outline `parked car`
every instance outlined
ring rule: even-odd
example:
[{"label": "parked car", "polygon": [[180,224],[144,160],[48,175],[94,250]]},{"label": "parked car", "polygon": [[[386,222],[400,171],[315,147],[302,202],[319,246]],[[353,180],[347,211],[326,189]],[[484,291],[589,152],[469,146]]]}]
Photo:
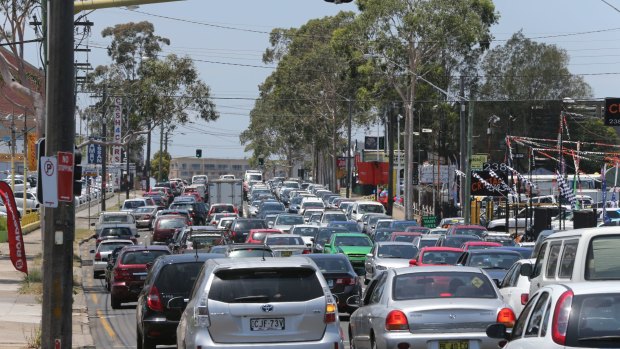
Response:
[{"label": "parked car", "polygon": [[508,334],[507,327],[503,324],[494,324],[489,326],[486,332],[489,337],[509,342],[502,348],[509,349],[532,348],[566,349],[573,348],[617,348],[620,341],[618,334],[618,325],[620,321],[620,312],[618,308],[620,304],[620,284],[616,281],[601,281],[596,283],[590,282],[578,282],[567,284],[549,284],[542,287],[532,296],[519,317],[512,331]]},{"label": "parked car", "polygon": [[343,339],[341,335],[336,302],[325,280],[317,266],[306,258],[298,257],[291,258],[215,259],[208,260],[204,265],[204,269],[196,283],[195,292],[182,315],[177,331],[177,348],[202,348],[233,345],[237,348],[247,348],[268,347],[275,342],[279,348],[302,348],[311,346],[344,349]]},{"label": "parked car", "polygon": [[337,303],[339,312],[342,312],[351,314],[356,308],[348,305],[347,300],[351,297],[361,297],[362,293],[362,286],[356,273],[347,257],[341,254],[332,255],[324,254],[308,254],[307,257],[311,259],[319,268],[326,281],[329,288]]},{"label": "parked car", "polygon": [[500,283],[500,292],[505,301],[509,304],[514,311],[517,317],[519,316],[523,308],[527,303],[529,299],[530,279],[526,276],[520,275],[521,266],[524,264],[528,264],[532,265],[535,261],[535,259],[522,259],[518,261],[509,269],[504,278]]},{"label": "parked car", "polygon": [[119,309],[123,303],[137,301],[138,295],[142,289],[147,276],[148,269],[147,265],[151,264],[158,256],[171,254],[167,247],[154,245],[148,246],[138,246],[124,247],[119,254],[117,258],[111,274],[110,287],[110,302],[112,309]]},{"label": "parked car", "polygon": [[102,241],[96,248],[97,249],[90,250],[90,253],[94,254],[93,263],[93,278],[99,278],[105,273],[106,267],[108,263],[108,258],[114,249],[118,247],[122,247],[135,244],[132,240],[120,240],[122,239],[113,240],[111,239]]},{"label": "parked car", "polygon": [[137,228],[141,228],[146,227],[152,230],[152,224],[155,218],[155,216],[158,210],[158,206],[144,206],[135,209],[132,213],[135,219],[135,223]]},{"label": "parked car", "polygon": [[437,267],[389,269],[370,282],[361,301],[356,304],[360,307],[351,316],[348,329],[351,346],[357,348],[465,348],[498,349],[499,340],[489,338],[485,332],[488,325],[499,322],[511,327],[515,320],[515,316],[512,310],[501,298],[495,285],[484,272],[477,268],[449,266],[435,266]]},{"label": "parked car", "polygon": [[187,217],[179,215],[165,215],[157,218],[153,224],[153,230],[151,238],[151,243],[167,243],[169,239],[173,236],[175,230],[180,229],[186,226],[191,224]]},{"label": "parked car", "polygon": [[400,242],[384,241],[386,242],[376,242],[372,248],[369,254],[366,255],[365,266],[365,283],[368,283],[372,279],[385,270],[389,269],[409,266],[409,261],[415,257],[418,251],[419,250],[410,243]]},{"label": "parked car", "polygon": [[209,259],[221,257],[221,255],[201,253],[195,255],[177,255],[163,256],[155,261],[149,271],[149,275],[138,297],[138,302],[136,308],[136,314],[137,324],[136,329],[137,347],[144,349],[155,349],[157,345],[172,345],[176,343],[176,331],[182,312],[185,308],[186,302],[189,297],[193,286],[205,261]]}]

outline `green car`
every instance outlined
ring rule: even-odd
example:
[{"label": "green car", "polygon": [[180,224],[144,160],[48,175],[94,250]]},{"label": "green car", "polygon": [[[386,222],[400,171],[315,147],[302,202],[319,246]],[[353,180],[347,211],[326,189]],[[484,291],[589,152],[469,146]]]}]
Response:
[{"label": "green car", "polygon": [[356,271],[360,271],[363,273],[366,255],[371,251],[373,244],[369,237],[362,233],[333,233],[330,239],[324,246],[323,253],[332,254],[342,253],[346,255]]}]

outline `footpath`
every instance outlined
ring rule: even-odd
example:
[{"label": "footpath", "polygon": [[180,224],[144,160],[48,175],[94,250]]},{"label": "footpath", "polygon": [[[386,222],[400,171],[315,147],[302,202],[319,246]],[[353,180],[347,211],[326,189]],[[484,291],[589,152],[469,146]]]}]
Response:
[{"label": "footpath", "polygon": [[[19,293],[25,274],[15,270],[10,260],[8,243],[0,243],[0,349],[37,348],[37,340],[40,336],[40,324],[42,316],[41,296]],[[73,296],[72,325],[72,348],[95,348],[90,330],[85,297],[83,290],[79,287],[79,292]],[[23,236],[29,271],[41,268],[32,264],[35,258],[40,259],[42,252],[42,240],[41,229],[37,228]],[[80,229],[89,228],[89,209],[86,205],[76,213],[76,230]],[[124,194],[117,193],[106,200],[106,207],[110,207],[124,200]],[[100,212],[100,205],[93,202],[90,211],[91,222],[95,222]],[[80,266],[74,266],[74,278],[81,286],[82,272]],[[74,250],[79,254],[79,244],[86,242],[89,238],[74,242]],[[132,197],[136,194],[132,192]]]}]

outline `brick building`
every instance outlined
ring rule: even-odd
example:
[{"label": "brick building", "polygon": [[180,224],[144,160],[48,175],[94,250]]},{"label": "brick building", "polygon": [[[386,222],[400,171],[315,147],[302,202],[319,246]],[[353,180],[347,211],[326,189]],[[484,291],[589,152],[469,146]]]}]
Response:
[{"label": "brick building", "polygon": [[179,178],[191,180],[192,176],[197,175],[206,174],[211,179],[217,179],[219,176],[227,174],[233,174],[237,178],[243,178],[245,171],[251,168],[250,167],[247,159],[229,159],[207,158],[185,157],[180,157],[176,158],[172,158],[170,164],[170,171],[169,178]]}]

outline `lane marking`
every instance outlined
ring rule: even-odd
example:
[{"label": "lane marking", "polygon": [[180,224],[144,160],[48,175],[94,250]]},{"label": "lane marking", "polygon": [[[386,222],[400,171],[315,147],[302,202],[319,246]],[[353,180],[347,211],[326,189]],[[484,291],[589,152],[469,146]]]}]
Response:
[{"label": "lane marking", "polygon": [[103,311],[102,313],[101,309],[97,309],[97,315],[102,325],[110,337],[116,338],[116,334],[110,324],[104,316]]}]

